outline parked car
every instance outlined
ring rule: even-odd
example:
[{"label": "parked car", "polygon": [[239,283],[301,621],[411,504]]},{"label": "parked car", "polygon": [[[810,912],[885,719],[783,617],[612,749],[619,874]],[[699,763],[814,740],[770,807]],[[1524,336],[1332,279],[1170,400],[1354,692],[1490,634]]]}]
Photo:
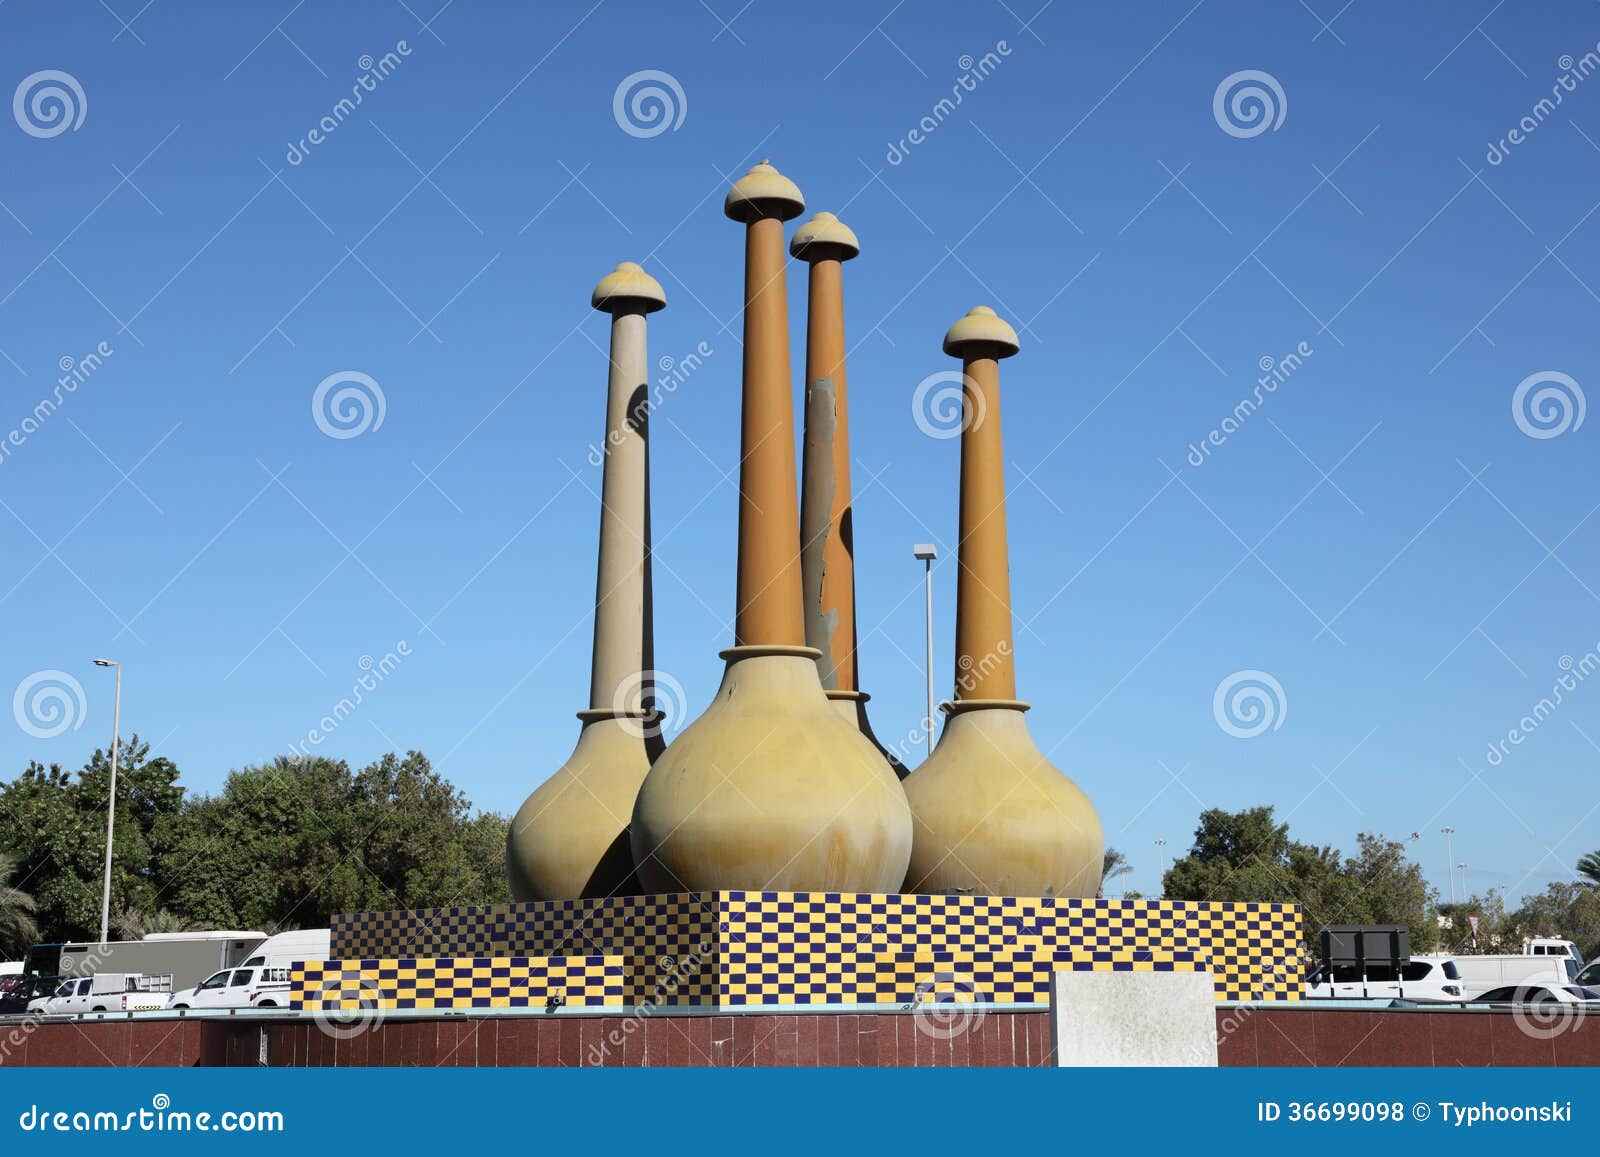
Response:
[{"label": "parked car", "polygon": [[65,978],[57,976],[9,975],[0,978],[0,1015],[12,1015],[26,1013],[31,1001],[52,995]]},{"label": "parked car", "polygon": [[50,1015],[98,1012],[159,1010],[166,1007],[171,995],[171,975],[151,976],[135,973],[98,973],[89,977],[75,977],[64,979],[53,995],[30,1000],[27,1011]]},{"label": "parked car", "polygon": [[1585,962],[1576,944],[1569,940],[1554,938],[1532,938],[1525,943],[1524,954],[1528,955],[1559,956],[1568,958],[1575,963],[1574,973],[1583,968]]},{"label": "parked car", "polygon": [[285,1008],[289,1006],[290,970],[294,963],[326,959],[330,952],[330,929],[286,931],[269,938],[239,966],[218,971],[196,986],[173,993],[169,1006],[176,1009],[201,1008]]},{"label": "parked car", "polygon": [[1472,1000],[1471,1004],[1573,1004],[1600,1003],[1600,990],[1577,985],[1516,985],[1493,989]]},{"label": "parked car", "polygon": [[1455,958],[1447,956],[1414,956],[1397,973],[1393,965],[1369,962],[1363,971],[1355,966],[1321,966],[1307,977],[1304,995],[1313,999],[1403,999],[1425,1003],[1461,1000],[1463,992]]},{"label": "parked car", "polygon": [[1463,995],[1468,1000],[1476,999],[1483,993],[1500,988],[1534,984],[1560,986],[1574,983],[1577,970],[1571,957],[1523,954],[1519,955],[1464,955],[1455,956],[1456,965],[1462,979]]}]

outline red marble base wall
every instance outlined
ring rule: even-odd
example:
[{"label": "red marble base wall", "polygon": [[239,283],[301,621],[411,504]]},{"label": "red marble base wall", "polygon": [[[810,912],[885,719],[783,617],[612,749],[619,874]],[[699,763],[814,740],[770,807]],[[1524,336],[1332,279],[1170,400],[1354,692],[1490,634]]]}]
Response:
[{"label": "red marble base wall", "polygon": [[[704,1016],[657,1015],[643,1020],[617,1017],[537,1017],[387,1021],[345,1039],[332,1038],[310,1022],[267,1025],[269,1066],[700,1066],[711,1067],[814,1066],[873,1067],[902,1066],[1044,1066],[1050,1063],[1048,1014],[1034,1013],[989,1013],[964,1032],[941,1040],[918,1030],[918,1019],[904,1014],[851,1014]],[[230,1025],[222,1063],[254,1065],[260,1055],[260,1025]]]},{"label": "red marble base wall", "polygon": [[[1048,1014],[1041,1012],[991,1012],[944,1039],[929,1034],[920,1018],[904,1013],[701,1016],[658,1014],[649,1018],[554,1016],[381,1020],[347,1037],[333,1037],[311,1021],[223,1019],[143,1020],[0,1026],[0,1066],[257,1066],[263,1058],[272,1066],[625,1066],[1042,1067],[1052,1063]],[[1600,1066],[1600,1016],[1574,1021],[1552,1037],[1528,1035],[1510,1013],[1218,1008],[1219,1063],[1227,1067],[1280,1066]]]},{"label": "red marble base wall", "polygon": [[109,1020],[25,1025],[20,1022],[0,1026],[0,1067],[99,1066],[132,1067],[156,1066],[185,1067],[222,1064],[225,1034],[215,1031],[221,1025],[194,1020]]},{"label": "red marble base wall", "polygon": [[1225,1066],[1480,1066],[1519,1067],[1600,1065],[1600,1016],[1573,1020],[1548,1038],[1528,1034],[1510,1012],[1495,1012],[1272,1009],[1258,1011],[1219,1008],[1219,1062]]}]

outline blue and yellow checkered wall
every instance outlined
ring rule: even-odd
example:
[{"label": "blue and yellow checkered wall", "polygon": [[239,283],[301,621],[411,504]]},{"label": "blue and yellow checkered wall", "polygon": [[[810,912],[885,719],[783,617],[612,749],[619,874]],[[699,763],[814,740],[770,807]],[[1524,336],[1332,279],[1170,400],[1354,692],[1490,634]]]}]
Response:
[{"label": "blue and yellow checkered wall", "polygon": [[290,1007],[306,1011],[497,1008],[548,1008],[554,1006],[621,1007],[624,1003],[623,958],[597,956],[569,958],[485,957],[462,958],[414,957],[296,962],[290,973]]},{"label": "blue and yellow checkered wall", "polygon": [[344,915],[332,920],[332,956],[351,961],[437,957],[620,957],[623,1005],[719,1006],[900,1004],[940,997],[938,976],[972,1000],[1002,1004],[1046,1003],[1051,972],[1066,968],[1207,968],[1214,976],[1218,999],[1291,1000],[1300,998],[1300,915],[1294,905],[1038,898],[730,891]]}]

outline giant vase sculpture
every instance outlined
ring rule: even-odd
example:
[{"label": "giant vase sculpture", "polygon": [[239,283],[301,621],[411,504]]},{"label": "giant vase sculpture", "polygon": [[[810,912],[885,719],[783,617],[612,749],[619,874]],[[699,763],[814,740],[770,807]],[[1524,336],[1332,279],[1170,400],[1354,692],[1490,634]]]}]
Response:
[{"label": "giant vase sculpture", "polygon": [[660,744],[660,718],[654,704],[651,605],[646,314],[666,306],[662,287],[637,264],[625,261],[599,283],[591,297],[594,308],[611,315],[610,358],[590,696],[576,748],[567,762],[529,796],[513,818],[508,838],[508,873],[512,897],[520,902],[639,893],[627,830],[635,798]]},{"label": "giant vase sculpture", "polygon": [[1016,896],[1094,897],[1100,883],[1104,842],[1099,818],[1083,790],[1046,760],[1029,734],[1024,715],[1029,705],[1015,696],[998,361],[1019,352],[1015,331],[986,307],[976,307],[954,325],[944,339],[943,351],[963,360],[963,381],[955,688],[943,734],[931,756],[903,782],[916,826],[912,858],[905,885],[908,892]]},{"label": "giant vase sculpture", "polygon": [[902,883],[910,852],[911,820],[898,779],[873,745],[827,701],[819,675],[816,650],[806,646],[802,616],[792,388],[788,331],[783,222],[798,215],[804,204],[798,188],[764,161],[737,182],[726,197],[725,214],[746,226],[740,483],[735,647],[723,652],[725,674],[712,703],[657,757],[637,797],[631,828],[633,850],[644,887],[652,893],[727,889],[866,892],[894,891]]},{"label": "giant vase sculpture", "polygon": [[832,213],[821,212],[798,229],[790,245],[791,253],[809,265],[806,373],[800,515],[803,615],[807,645],[819,650],[818,669],[826,695],[844,717],[861,730],[902,778],[906,769],[875,740],[864,708],[869,696],[860,690],[858,681],[854,567],[854,515],[852,501],[842,278],[842,264],[860,253],[856,235]]}]

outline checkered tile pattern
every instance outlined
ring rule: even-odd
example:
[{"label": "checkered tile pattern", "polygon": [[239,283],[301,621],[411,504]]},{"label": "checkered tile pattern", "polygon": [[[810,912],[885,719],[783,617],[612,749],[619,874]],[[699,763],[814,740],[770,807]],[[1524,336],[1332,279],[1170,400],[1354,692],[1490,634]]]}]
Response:
[{"label": "checkered tile pattern", "polygon": [[1192,964],[1213,973],[1218,999],[1291,1000],[1300,998],[1300,915],[1294,905],[888,894],[729,892],[569,901],[334,917],[332,950],[339,957],[422,955],[563,955],[579,952],[622,957],[625,1003],[678,1005],[901,1004],[916,1001],[931,972],[918,962],[949,964],[953,980],[998,1003],[1042,1003],[1048,1000],[1049,973],[1060,968],[1134,968]]},{"label": "checkered tile pattern", "polygon": [[554,1006],[624,1006],[624,959],[618,956],[562,957],[412,957],[318,961],[295,964],[291,971],[290,1007],[303,1011],[350,1012],[365,1009],[391,1009],[544,1008]]}]

